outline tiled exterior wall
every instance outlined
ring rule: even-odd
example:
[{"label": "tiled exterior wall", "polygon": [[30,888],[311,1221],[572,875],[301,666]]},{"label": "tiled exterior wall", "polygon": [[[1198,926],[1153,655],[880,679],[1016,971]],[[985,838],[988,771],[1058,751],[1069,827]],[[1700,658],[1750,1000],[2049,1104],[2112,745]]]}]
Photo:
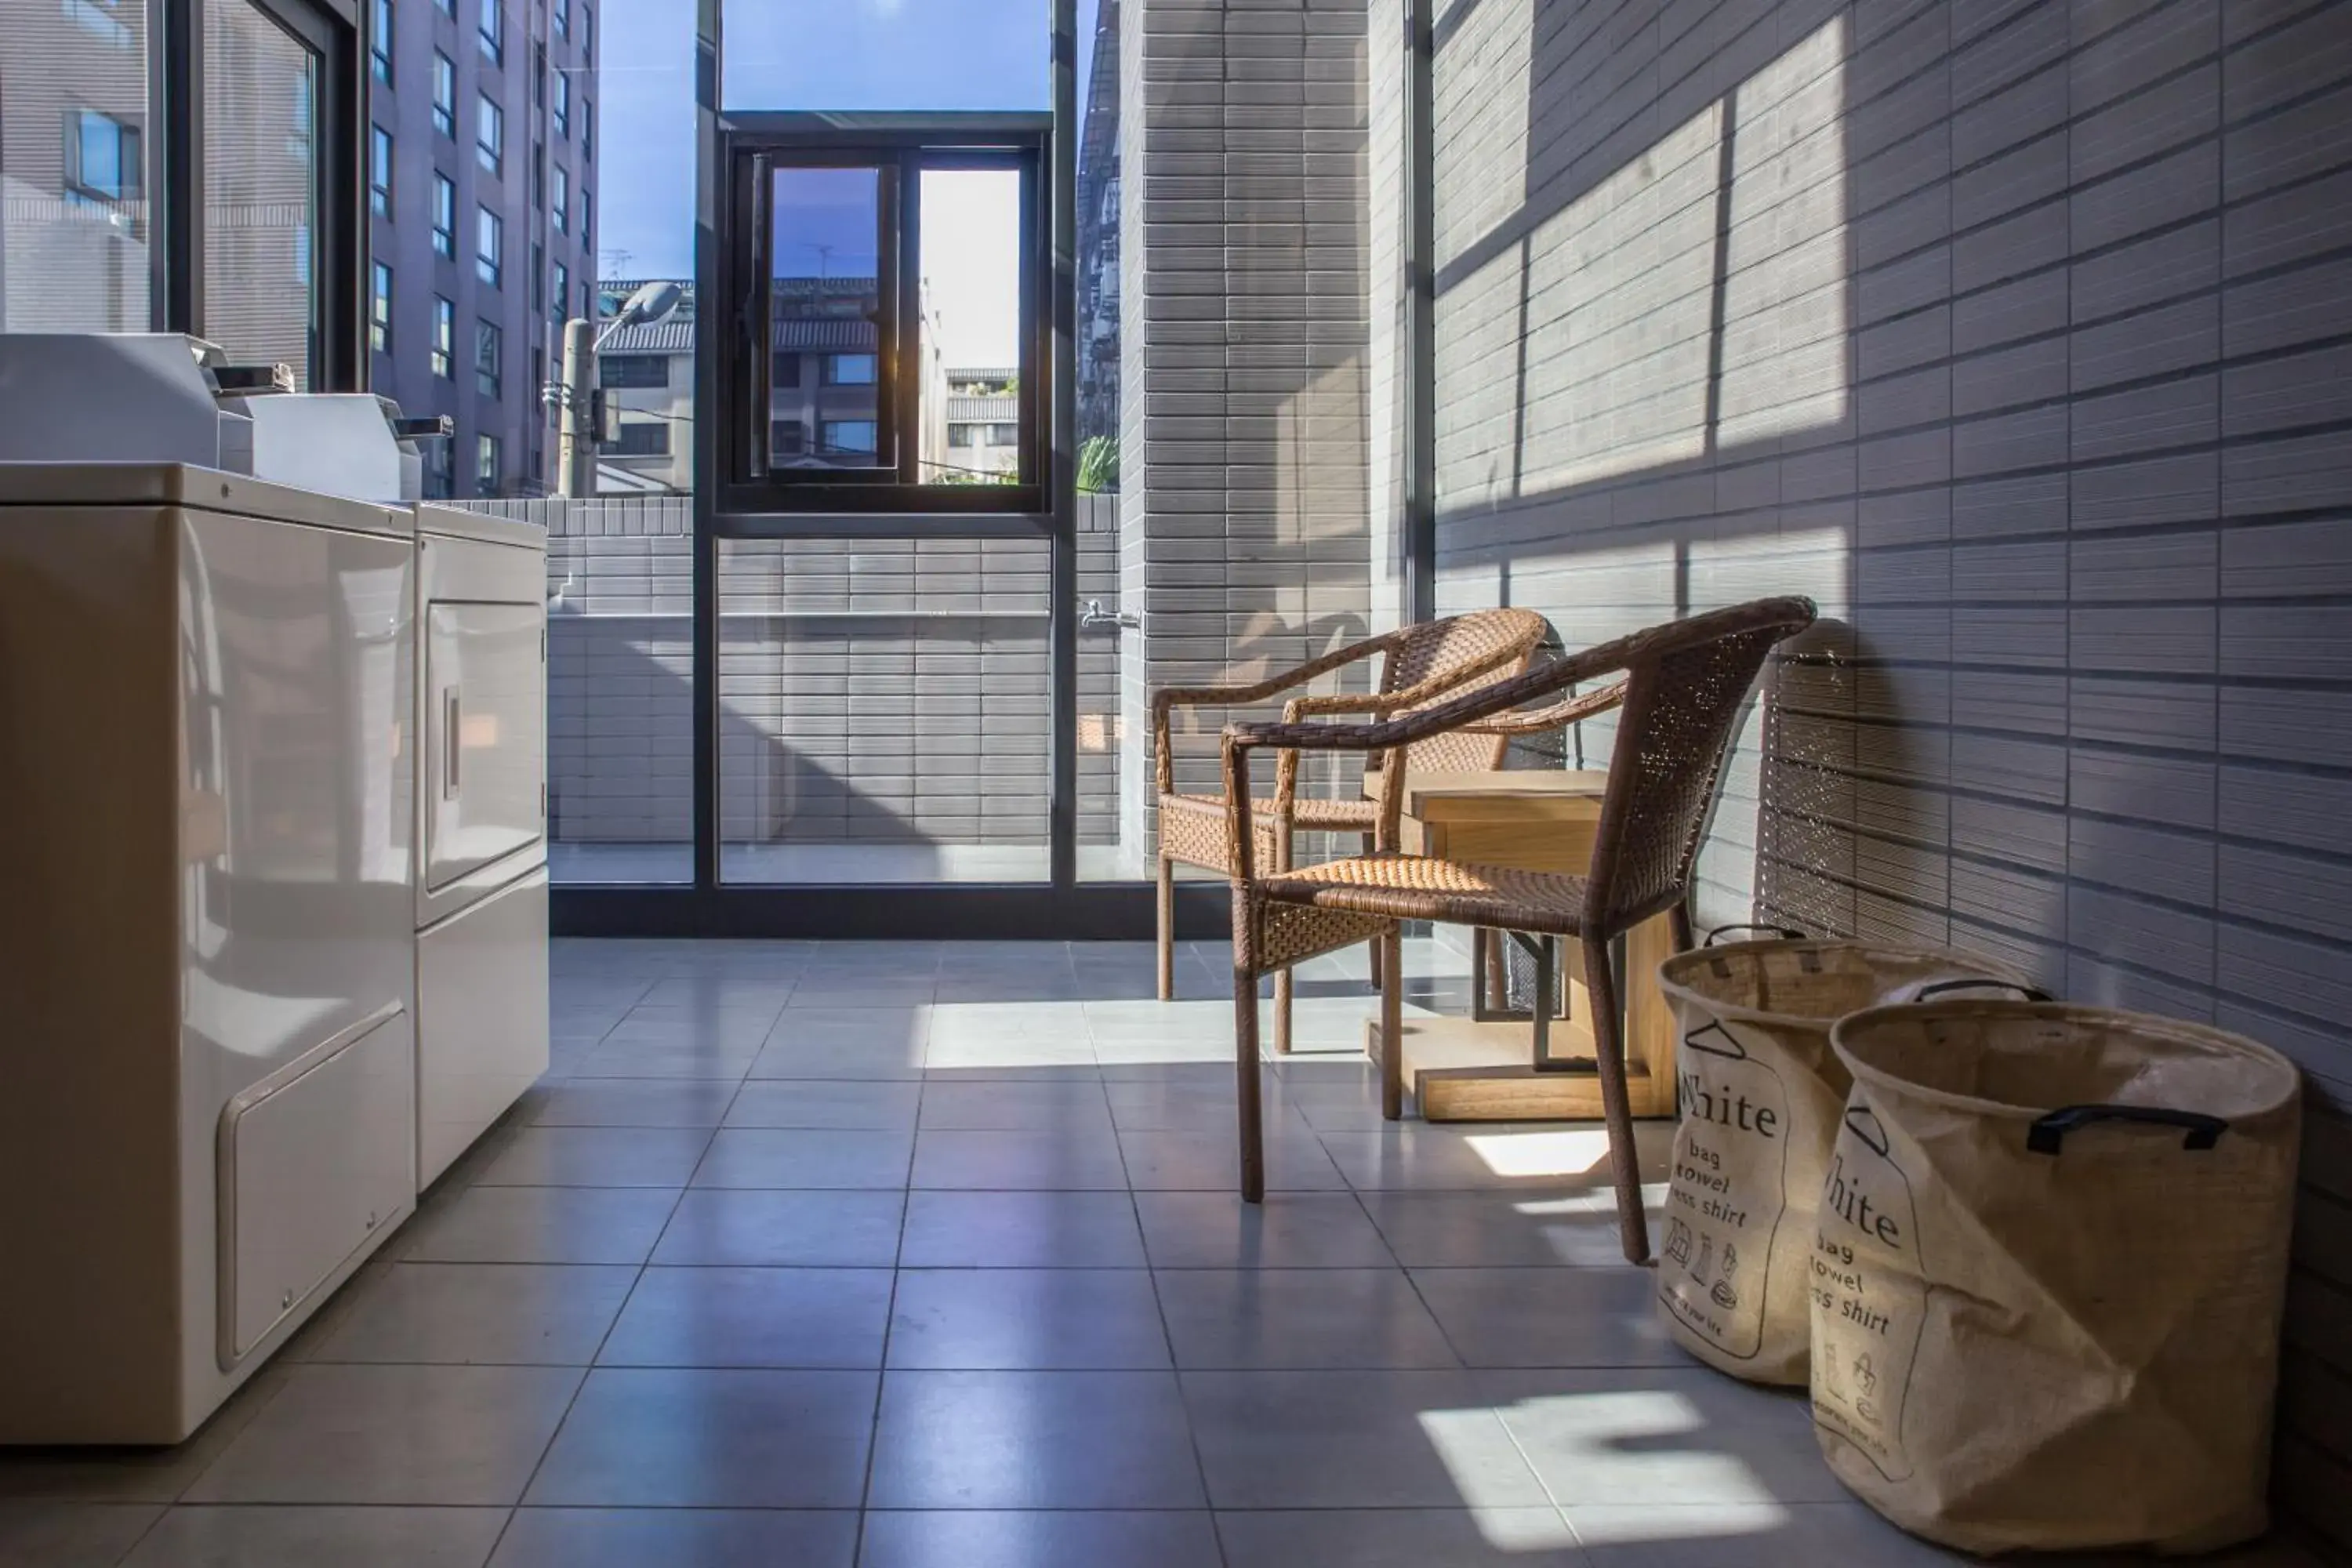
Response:
[{"label": "tiled exterior wall", "polygon": [[[1129,845],[1148,843],[1150,798],[1148,693],[1157,687],[1248,681],[1365,635],[1373,610],[1366,484],[1367,36],[1364,0],[1129,0],[1122,11],[1123,432],[1119,565],[1125,605],[1143,624],[1124,636],[1120,704],[1130,761],[1121,814]],[[1180,788],[1216,788],[1218,712],[1179,733]]]},{"label": "tiled exterior wall", "polygon": [[1452,0],[1437,27],[1441,557],[1446,607],[1507,602],[1547,611],[1572,647],[1645,622],[1774,590],[1813,593],[1829,620],[1747,732],[1705,868],[1709,913],[1975,948],[2020,961],[2065,994],[2215,1022],[2273,1043],[2305,1066],[2313,1097],[2276,1476],[2284,1500],[2352,1543],[2352,5],[2297,0]]},{"label": "tiled exterior wall", "polygon": [[[725,542],[720,551],[722,836],[732,843],[1043,845],[1049,777],[1046,547],[1025,541]],[[485,504],[550,528],[550,786],[556,837],[577,843],[677,844],[692,841],[691,506],[686,498]],[[1088,635],[1080,641],[1080,843],[1107,843],[1114,837],[1118,754],[1100,721],[1089,747],[1084,716],[1112,710],[1116,656],[1108,638]],[[1081,500],[1080,595],[1117,606],[1111,502]]]}]

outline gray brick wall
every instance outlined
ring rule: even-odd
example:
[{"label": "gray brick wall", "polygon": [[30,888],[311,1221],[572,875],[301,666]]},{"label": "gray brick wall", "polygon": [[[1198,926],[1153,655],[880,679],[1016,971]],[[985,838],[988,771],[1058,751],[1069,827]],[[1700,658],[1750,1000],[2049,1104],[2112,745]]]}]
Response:
[{"label": "gray brick wall", "polygon": [[1643,622],[1772,590],[1813,593],[1830,619],[1748,728],[1703,868],[1709,912],[1966,946],[2015,958],[2069,995],[2212,1021],[2273,1043],[2305,1065],[2314,1096],[2276,1478],[2285,1500],[2352,1544],[2352,1150],[2343,1110],[2352,1089],[2352,5],[2301,0],[1459,0],[1441,7],[1437,71],[1442,596],[1449,608],[1508,601],[1547,611],[1573,647]]},{"label": "gray brick wall", "polygon": [[[1123,394],[1119,568],[1125,604],[1143,623],[1123,638],[1119,694],[1129,761],[1120,814],[1127,845],[1150,842],[1149,691],[1159,687],[1248,681],[1365,635],[1371,623],[1372,536],[1365,481],[1369,362],[1366,16],[1364,0],[1129,0],[1122,14]],[[1220,711],[1179,731],[1180,788],[1215,789]]]},{"label": "gray brick wall", "polygon": [[[1042,542],[919,541],[724,542],[720,550],[722,835],[729,843],[1045,845],[1049,777],[1047,552]],[[691,504],[682,497],[482,504],[549,528],[551,795],[557,839],[583,845],[691,843]],[[1119,755],[1115,732],[1116,651],[1108,638],[1089,635],[1080,642],[1080,843],[1115,842]],[[1116,540],[1108,499],[1081,501],[1080,595],[1117,608]]]}]

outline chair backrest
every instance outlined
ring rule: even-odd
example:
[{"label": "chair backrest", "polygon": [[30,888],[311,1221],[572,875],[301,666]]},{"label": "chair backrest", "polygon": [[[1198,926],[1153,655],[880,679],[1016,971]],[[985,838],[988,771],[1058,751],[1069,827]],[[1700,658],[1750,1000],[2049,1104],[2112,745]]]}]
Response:
[{"label": "chair backrest", "polygon": [[[1526,609],[1500,608],[1470,613],[1408,627],[1385,658],[1381,685],[1382,692],[1405,690],[1453,670],[1472,668],[1484,659],[1496,659],[1494,668],[1466,679],[1420,707],[1448,701],[1524,672],[1548,630],[1542,616]],[[1408,768],[1418,772],[1488,770],[1501,763],[1507,736],[1446,731],[1407,749]]]},{"label": "chair backrest", "polygon": [[1589,882],[1585,931],[1612,934],[1671,907],[1686,896],[1700,837],[1738,718],[1772,647],[1811,624],[1815,613],[1809,600],[1765,599],[1656,627],[1629,639],[1623,665],[1626,684]]}]

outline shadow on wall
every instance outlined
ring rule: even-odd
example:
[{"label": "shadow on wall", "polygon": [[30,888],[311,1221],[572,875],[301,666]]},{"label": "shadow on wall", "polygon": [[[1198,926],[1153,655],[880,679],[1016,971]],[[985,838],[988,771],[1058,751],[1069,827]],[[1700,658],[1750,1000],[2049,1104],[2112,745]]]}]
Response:
[{"label": "shadow on wall", "polygon": [[[686,634],[685,617],[661,616],[556,616],[550,622],[551,658],[558,668],[577,656],[596,673],[582,701],[557,706],[554,743],[551,745],[551,837],[562,844],[691,844],[691,690],[689,679],[652,647],[657,626]],[[801,753],[722,701],[719,748],[722,763],[722,839],[730,844],[788,841],[801,815],[823,820],[823,843],[933,843],[908,819]],[[563,743],[565,720],[584,723],[590,742],[578,750]],[[600,703],[625,692],[627,707],[597,713]],[[616,755],[614,742],[637,751],[635,756]],[[615,795],[624,803],[614,808],[601,803]]]},{"label": "shadow on wall", "polygon": [[[1441,610],[1507,603],[1545,612],[1569,647],[1589,646],[1648,624],[1769,594],[1808,593],[1825,621],[1784,658],[1782,690],[1744,723],[1699,872],[1702,921],[1749,919],[1763,839],[1782,858],[1843,868],[1853,854],[1830,846],[1840,804],[1807,798],[1845,788],[1809,759],[1857,752],[1859,694],[1885,657],[1853,618],[1857,471],[1850,147],[1848,11],[1832,0],[1737,9],[1662,44],[1661,7],[1547,7],[1533,0],[1462,0],[1441,19],[1436,54],[1437,419]],[[1813,929],[1861,930],[1871,917],[1825,883],[1809,889],[1802,918]],[[1762,744],[1767,711],[1797,749]],[[1760,820],[1768,805],[1794,807],[1789,823]],[[1600,722],[1585,745],[1605,749],[1612,726]]]}]

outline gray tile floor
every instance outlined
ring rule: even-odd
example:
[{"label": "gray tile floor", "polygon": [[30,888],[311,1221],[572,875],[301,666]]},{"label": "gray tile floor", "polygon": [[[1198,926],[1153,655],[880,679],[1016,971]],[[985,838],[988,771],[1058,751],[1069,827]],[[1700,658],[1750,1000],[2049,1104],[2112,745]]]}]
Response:
[{"label": "gray tile floor", "polygon": [[[1653,1322],[1646,1278],[1618,1259],[1604,1144],[1591,1128],[1385,1126],[1357,1044],[1371,1005],[1351,957],[1302,975],[1297,1056],[1273,1065],[1268,1104],[1273,1194],[1262,1211],[1233,1198],[1233,1094],[1223,952],[1185,951],[1177,1004],[1152,1001],[1150,949],[1108,945],[559,943],[552,1071],[271,1368],[188,1446],[165,1454],[0,1456],[0,1567],[708,1568],[1649,1568],[1944,1563],[1843,1497],[1819,1460],[1801,1401],[1720,1379],[1666,1345]],[[1444,955],[1417,944],[1411,968],[1451,984]],[[2277,1545],[2231,1561],[2277,1565],[2315,1561]],[[1645,1128],[1645,1173],[1654,1179],[1665,1130]]]}]

